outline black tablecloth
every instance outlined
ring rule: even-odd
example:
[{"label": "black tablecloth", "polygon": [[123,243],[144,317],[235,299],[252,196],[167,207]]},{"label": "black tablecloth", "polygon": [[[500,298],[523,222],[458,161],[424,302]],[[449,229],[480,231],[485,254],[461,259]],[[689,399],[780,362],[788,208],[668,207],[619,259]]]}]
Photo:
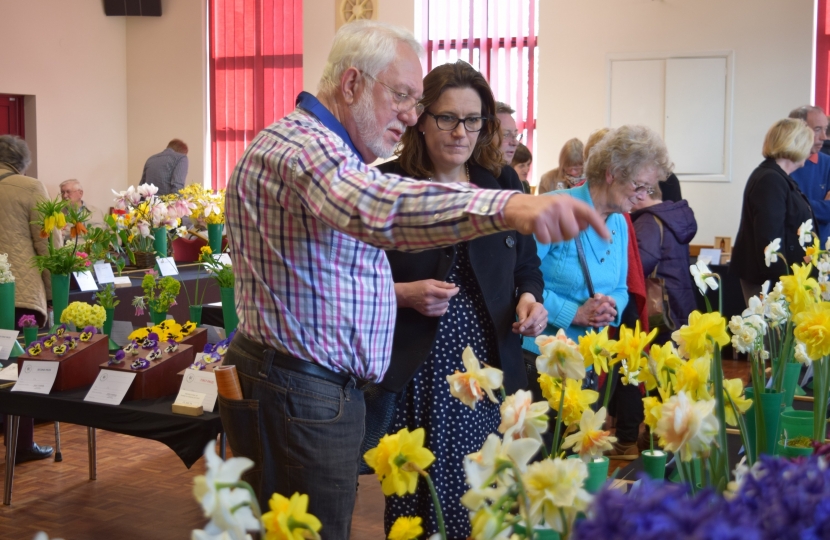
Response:
[{"label": "black tablecloth", "polygon": [[189,469],[201,457],[208,442],[216,439],[217,435],[223,431],[220,416],[216,413],[205,412],[202,416],[194,417],[172,414],[171,408],[175,395],[155,400],[128,401],[116,406],[83,402],[89,388],[78,389],[46,395],[17,392],[11,393],[10,388],[0,389],[0,413],[32,417],[81,425],[161,442],[171,448]]}]

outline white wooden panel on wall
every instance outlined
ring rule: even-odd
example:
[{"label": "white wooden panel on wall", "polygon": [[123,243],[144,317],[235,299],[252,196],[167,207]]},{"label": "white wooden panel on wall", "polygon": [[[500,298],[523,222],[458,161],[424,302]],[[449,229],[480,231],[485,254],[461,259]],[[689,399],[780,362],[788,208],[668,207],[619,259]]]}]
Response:
[{"label": "white wooden panel on wall", "polygon": [[727,59],[723,57],[703,58],[666,58],[665,77],[665,125],[664,138],[675,166],[675,173],[681,175],[721,175],[725,173],[725,151],[727,92]]},{"label": "white wooden panel on wall", "polygon": [[662,135],[664,130],[665,59],[654,59],[652,60],[612,60],[610,70],[610,127],[614,128],[627,124],[638,124],[650,127]]}]

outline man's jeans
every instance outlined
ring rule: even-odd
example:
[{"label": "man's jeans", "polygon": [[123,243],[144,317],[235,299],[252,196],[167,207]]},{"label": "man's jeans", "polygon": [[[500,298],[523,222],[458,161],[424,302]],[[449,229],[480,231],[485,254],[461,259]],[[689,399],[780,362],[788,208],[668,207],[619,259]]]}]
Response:
[{"label": "man's jeans", "polygon": [[363,438],[365,409],[363,394],[352,379],[342,385],[273,365],[264,353],[265,346],[252,341],[238,333],[232,342],[223,364],[236,366],[245,400],[220,400],[220,414],[234,456],[244,456],[254,461],[254,467],[242,476],[256,491],[263,513],[269,510],[268,501],[275,491],[288,498],[296,492],[309,495],[309,511],[322,522],[321,536],[327,540],[348,539],[355,499],[361,443]]}]

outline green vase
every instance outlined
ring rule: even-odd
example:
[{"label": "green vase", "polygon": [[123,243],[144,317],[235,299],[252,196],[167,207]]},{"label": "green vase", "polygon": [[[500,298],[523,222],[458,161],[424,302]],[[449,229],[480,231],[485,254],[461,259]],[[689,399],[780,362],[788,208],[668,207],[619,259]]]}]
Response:
[{"label": "green vase", "polygon": [[0,329],[11,330],[15,330],[15,282],[9,282],[0,284]]},{"label": "green vase", "polygon": [[36,327],[23,327],[22,332],[23,330],[24,340],[25,346],[27,346],[36,340],[37,340],[38,332],[39,329]]},{"label": "green vase", "polygon": [[154,247],[157,257],[168,257],[168,246],[167,242],[168,240],[166,227],[161,227],[153,230],[154,236]]},{"label": "green vase", "polygon": [[[535,528],[534,530],[533,539],[538,540],[560,540],[561,536],[557,531],[550,529]],[[519,524],[514,524],[513,529],[514,533],[521,535],[526,535],[526,529],[523,525]]]},{"label": "green vase", "polygon": [[68,305],[69,301],[69,284],[70,276],[65,274],[51,274],[52,297],[53,307],[53,324],[57,325],[61,324],[61,315]]},{"label": "green vase", "polygon": [[222,236],[224,224],[208,224],[207,227],[208,230],[209,246],[213,254],[221,253],[222,249]]},{"label": "green vase", "polygon": [[791,457],[808,456],[814,453],[814,449],[811,447],[799,447],[785,446],[781,440],[777,441],[776,454],[785,457]]},{"label": "green vase", "polygon": [[784,397],[784,408],[792,408],[792,405],[798,380],[801,370],[802,364],[791,362],[786,364],[785,368],[783,385]]},{"label": "green vase", "polygon": [[155,311],[151,309],[150,311],[151,319],[154,325],[157,325],[161,323],[166,320],[167,316],[167,311],[159,312]]},{"label": "green vase", "polygon": [[758,438],[755,414],[756,400],[754,396],[754,388],[748,387],[746,391],[746,397],[753,400],[753,404],[745,414],[750,456],[755,461],[759,454],[773,455],[777,439],[779,423],[783,406],[784,392],[763,392],[760,396],[762,411],[765,427],[766,436],[763,442],[763,446],[758,453]]},{"label": "green vase", "polygon": [[106,318],[103,327],[103,334],[107,335],[107,336],[111,335],[112,328],[114,319],[114,308],[105,308]]},{"label": "green vase", "polygon": [[645,473],[651,478],[657,480],[664,480],[667,460],[667,452],[660,450],[646,450],[640,453],[643,459]]},{"label": "green vase", "polygon": [[190,321],[196,323],[197,327],[201,327],[202,305],[193,305],[189,307]]},{"label": "green vase", "polygon": [[[593,494],[599,491],[608,478],[610,460],[604,456],[600,458],[593,459],[586,464],[588,472],[588,476],[584,483],[584,489],[588,492]],[[567,459],[582,459],[577,455],[570,455]]]},{"label": "green vase", "polygon": [[235,330],[238,324],[238,317],[235,305],[234,288],[228,288],[220,287],[220,294],[221,298],[225,332],[227,336],[234,330]]},{"label": "green vase", "polygon": [[806,411],[786,410],[780,414],[779,436],[779,440],[783,438],[785,432],[788,439],[803,436],[812,438],[813,434],[813,411]]}]

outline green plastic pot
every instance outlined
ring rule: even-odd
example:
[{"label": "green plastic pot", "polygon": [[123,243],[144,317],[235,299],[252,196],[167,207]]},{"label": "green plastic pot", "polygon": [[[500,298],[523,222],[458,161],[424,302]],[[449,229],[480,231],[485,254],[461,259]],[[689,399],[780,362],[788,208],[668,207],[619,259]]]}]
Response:
[{"label": "green plastic pot", "polygon": [[207,226],[210,250],[215,254],[218,254],[222,252],[222,242],[223,236],[222,236],[224,224],[208,224]]},{"label": "green plastic pot", "polygon": [[779,439],[786,433],[787,438],[793,438],[803,436],[812,438],[813,434],[813,411],[790,410],[782,412],[780,416],[779,435]]},{"label": "green plastic pot", "polygon": [[[608,478],[608,474],[610,461],[607,457],[603,457],[593,459],[586,464],[588,471],[588,476],[584,483],[584,489],[588,492],[593,494],[599,491]],[[580,459],[579,455],[570,455],[567,459]]]},{"label": "green plastic pot", "polygon": [[778,441],[776,451],[777,454],[783,457],[791,457],[808,456],[814,453],[814,449],[811,447],[807,448],[799,447],[785,446],[782,441]]},{"label": "green plastic pot", "polygon": [[63,312],[69,304],[69,282],[70,276],[62,274],[51,274],[52,295],[53,309],[53,324],[57,325],[61,324],[60,319]]},{"label": "green plastic pot", "polygon": [[168,256],[168,240],[167,231],[166,227],[161,227],[153,230],[154,238],[154,248],[157,257],[161,257],[163,258]]},{"label": "green plastic pot", "polygon": [[221,298],[225,332],[227,336],[234,330],[235,330],[238,324],[238,316],[236,310],[235,303],[234,288],[229,287],[229,288],[220,287],[220,294]]},{"label": "green plastic pot", "polygon": [[11,330],[15,330],[15,282],[9,282],[0,284],[0,329]]},{"label": "green plastic pot", "polygon": [[784,404],[785,408],[792,407],[792,405],[798,380],[801,370],[801,364],[791,362],[786,364],[784,374],[783,388],[784,394]]},{"label": "green plastic pot", "polygon": [[668,453],[661,450],[653,450],[653,454],[651,450],[646,450],[641,452],[644,466],[644,470],[650,478],[658,480],[663,480],[665,477],[667,459]]},{"label": "green plastic pot", "polygon": [[[780,417],[782,411],[784,395],[783,392],[763,392],[760,397],[766,432],[765,443],[765,447],[761,453],[768,455],[773,455],[778,437],[778,429]],[[749,451],[754,460],[757,459],[758,453],[756,449],[757,443],[756,423],[755,418],[755,409],[757,402],[754,395],[754,388],[748,387],[746,390],[746,397],[754,400],[752,405],[745,414],[746,425],[748,434]]]},{"label": "green plastic pot", "polygon": [[199,305],[193,305],[189,307],[189,311],[190,321],[196,323],[197,327],[201,327],[201,322],[202,312],[203,306]]},{"label": "green plastic pot", "polygon": [[37,340],[38,332],[39,329],[36,327],[23,327],[22,332],[23,330],[24,341],[26,347],[33,342]]},{"label": "green plastic pot", "polygon": [[153,310],[150,310],[151,319],[154,325],[157,325],[161,323],[166,320],[167,316],[167,311],[162,312],[158,312]]}]

